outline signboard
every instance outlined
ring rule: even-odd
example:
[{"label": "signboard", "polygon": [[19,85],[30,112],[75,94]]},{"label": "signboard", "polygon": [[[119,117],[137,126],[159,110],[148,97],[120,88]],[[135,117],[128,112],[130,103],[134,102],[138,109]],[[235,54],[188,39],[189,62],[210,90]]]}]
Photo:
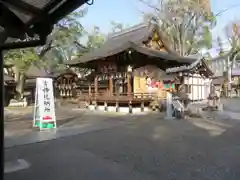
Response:
[{"label": "signboard", "polygon": [[109,61],[105,61],[107,62],[102,62],[98,64],[98,71],[100,71],[102,73],[116,72],[117,70],[117,68],[116,63]]},{"label": "signboard", "polygon": [[56,123],[55,108],[55,104],[53,92],[53,82],[51,78],[37,78],[36,83],[35,103],[34,110],[33,125],[34,127],[38,127],[41,129],[39,130],[47,129],[56,128]]}]

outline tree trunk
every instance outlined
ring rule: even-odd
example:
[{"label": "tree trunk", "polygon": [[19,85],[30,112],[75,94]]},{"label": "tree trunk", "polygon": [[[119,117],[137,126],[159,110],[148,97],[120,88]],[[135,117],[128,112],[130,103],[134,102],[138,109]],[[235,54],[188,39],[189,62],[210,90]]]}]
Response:
[{"label": "tree trunk", "polygon": [[23,99],[24,88],[25,82],[25,74],[21,73],[18,74],[20,74],[19,77],[19,81],[17,83],[16,87],[17,95],[17,99]]},{"label": "tree trunk", "polygon": [[[236,62],[236,59],[237,55],[235,55],[232,60],[230,58],[229,60],[230,62],[228,63],[230,63],[228,71],[228,81],[230,81],[228,82],[232,81],[232,74],[233,66]],[[232,82],[231,84],[229,83],[229,91],[233,90],[232,89]]]},{"label": "tree trunk", "polygon": [[19,70],[15,65],[12,69],[15,75],[14,78],[15,82],[18,82],[20,77],[20,71]]}]

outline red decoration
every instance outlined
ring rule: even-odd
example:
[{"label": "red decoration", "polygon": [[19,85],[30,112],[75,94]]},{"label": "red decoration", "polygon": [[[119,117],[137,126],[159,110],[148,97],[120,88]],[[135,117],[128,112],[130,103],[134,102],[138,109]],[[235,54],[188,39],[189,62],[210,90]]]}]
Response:
[{"label": "red decoration", "polygon": [[52,117],[48,116],[46,116],[42,118],[44,119],[42,120],[52,120]]}]

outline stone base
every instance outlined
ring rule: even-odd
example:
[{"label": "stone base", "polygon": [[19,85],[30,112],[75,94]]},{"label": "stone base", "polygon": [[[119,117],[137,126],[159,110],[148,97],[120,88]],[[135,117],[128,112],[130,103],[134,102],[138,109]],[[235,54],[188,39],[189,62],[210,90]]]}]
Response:
[{"label": "stone base", "polygon": [[8,106],[11,107],[27,107],[28,105],[28,101],[27,103],[26,99],[20,101],[13,99],[11,100],[10,101],[10,102]]},{"label": "stone base", "polygon": [[[105,110],[105,106],[99,106],[98,105],[97,110],[95,110],[95,106],[93,105],[91,105],[87,108],[90,110],[94,111],[98,111],[113,112],[117,112],[116,109],[116,107],[114,106],[109,106],[107,107],[107,111]],[[151,111],[149,108],[145,107],[144,106],[144,111],[141,111],[141,108],[139,107],[135,108],[132,108],[132,114],[136,114],[143,113]],[[129,113],[129,108],[127,107],[119,107],[118,110],[119,113],[127,113],[125,114]]]},{"label": "stone base", "polygon": [[166,117],[168,116],[164,117],[164,120],[175,120],[175,118],[173,117]]},{"label": "stone base", "polygon": [[203,106],[202,111],[219,111],[220,110],[219,106],[206,106],[208,107],[204,107]]}]

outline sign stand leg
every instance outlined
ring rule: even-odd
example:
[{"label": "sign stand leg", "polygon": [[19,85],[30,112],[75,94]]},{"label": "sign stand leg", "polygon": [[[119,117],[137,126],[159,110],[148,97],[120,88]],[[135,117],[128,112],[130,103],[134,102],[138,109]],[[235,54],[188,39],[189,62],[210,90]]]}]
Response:
[{"label": "sign stand leg", "polygon": [[37,110],[38,110],[37,103],[38,105],[37,100],[38,102],[37,96],[38,86],[37,88],[37,84],[36,82],[35,96],[34,110],[33,117],[33,127],[37,127],[36,122],[37,124],[37,117],[36,116],[38,115]]}]

